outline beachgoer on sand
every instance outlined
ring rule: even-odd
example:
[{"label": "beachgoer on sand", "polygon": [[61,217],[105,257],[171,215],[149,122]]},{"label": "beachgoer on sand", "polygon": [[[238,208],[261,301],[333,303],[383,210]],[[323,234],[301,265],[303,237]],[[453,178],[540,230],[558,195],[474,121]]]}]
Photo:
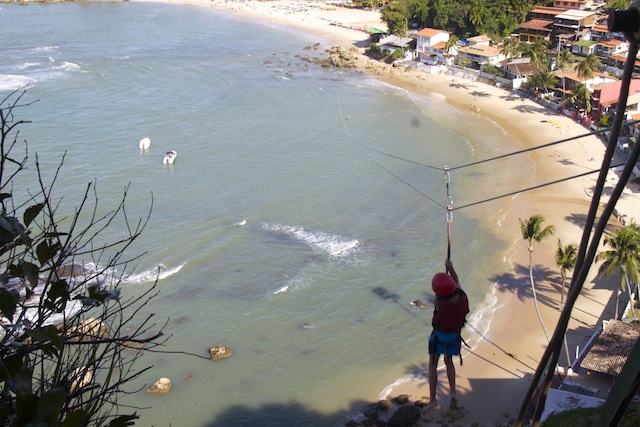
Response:
[{"label": "beachgoer on sand", "polygon": [[455,382],[456,376],[455,367],[453,363],[453,356],[460,355],[462,340],[461,331],[466,322],[466,316],[469,312],[469,305],[467,296],[460,286],[457,274],[451,262],[448,258],[445,262],[446,272],[440,272],[435,274],[432,279],[432,288],[436,296],[434,303],[435,307],[432,321],[433,331],[429,339],[429,370],[430,406],[437,406],[436,391],[438,382],[437,375],[437,367],[440,355],[444,355],[444,359],[450,390],[450,409],[458,409],[457,396]]}]

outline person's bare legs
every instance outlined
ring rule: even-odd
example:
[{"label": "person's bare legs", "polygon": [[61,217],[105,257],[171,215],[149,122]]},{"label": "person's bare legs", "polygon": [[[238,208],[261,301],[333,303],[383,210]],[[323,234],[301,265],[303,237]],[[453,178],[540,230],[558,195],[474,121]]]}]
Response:
[{"label": "person's bare legs", "polygon": [[429,407],[436,407],[437,405],[436,395],[437,385],[437,367],[439,359],[439,355],[430,355],[428,368],[429,372],[429,378],[430,398]]},{"label": "person's bare legs", "polygon": [[455,368],[452,355],[444,355],[444,360],[446,367],[447,375],[450,388],[450,409],[457,409],[457,404],[456,381],[456,375]]}]

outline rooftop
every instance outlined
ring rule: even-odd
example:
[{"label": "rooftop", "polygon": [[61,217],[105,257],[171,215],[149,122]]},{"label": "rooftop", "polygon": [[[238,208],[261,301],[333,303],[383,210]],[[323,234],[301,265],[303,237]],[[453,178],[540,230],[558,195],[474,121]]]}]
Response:
[{"label": "rooftop", "polygon": [[537,19],[533,19],[519,24],[519,28],[526,29],[531,29],[552,32],[553,22],[547,20]]},{"label": "rooftop", "polygon": [[610,321],[596,339],[586,355],[580,364],[580,367],[593,371],[615,376],[619,375],[626,361],[628,356],[636,342],[640,337],[640,325],[632,323],[627,323],[619,321]]}]

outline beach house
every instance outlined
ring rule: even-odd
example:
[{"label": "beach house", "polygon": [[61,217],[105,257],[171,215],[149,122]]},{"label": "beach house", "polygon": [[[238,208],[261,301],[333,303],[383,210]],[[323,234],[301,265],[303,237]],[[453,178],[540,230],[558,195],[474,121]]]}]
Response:
[{"label": "beach house", "polygon": [[586,38],[592,28],[596,25],[599,15],[596,11],[578,10],[567,10],[567,11],[559,14],[554,17],[554,22],[553,27],[555,37],[566,36],[567,40],[577,41]]},{"label": "beach house", "polygon": [[[598,116],[601,116],[609,114],[614,111],[618,103],[622,81],[618,80],[607,84],[602,85],[594,90],[592,99],[598,102],[593,108],[597,110]],[[632,115],[637,114],[640,110],[638,103],[640,102],[640,79],[631,79],[629,87],[629,94],[627,100],[627,109],[626,107],[627,117],[624,119],[630,119]]]},{"label": "beach house", "polygon": [[458,48],[458,60],[469,60],[471,68],[480,69],[488,65],[497,65],[505,59],[505,55],[496,47],[490,45],[491,40],[488,36],[480,35],[468,39],[469,46],[462,46]]},{"label": "beach house", "polygon": [[416,43],[416,49],[419,61],[429,65],[447,64],[450,60],[457,52],[457,46],[452,46],[448,52],[446,44],[450,38],[450,33],[446,31],[432,28],[424,28],[416,33],[417,38]]},{"label": "beach house", "polygon": [[553,21],[540,19],[532,19],[519,24],[517,29],[513,33],[517,38],[519,42],[526,42],[533,43],[540,40],[551,41],[553,32]]}]

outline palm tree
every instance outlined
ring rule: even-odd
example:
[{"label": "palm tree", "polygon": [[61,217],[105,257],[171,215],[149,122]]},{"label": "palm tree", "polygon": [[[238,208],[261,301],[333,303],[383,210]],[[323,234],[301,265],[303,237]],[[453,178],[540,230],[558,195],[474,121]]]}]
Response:
[{"label": "palm tree", "polygon": [[450,53],[451,48],[456,48],[459,42],[459,40],[457,36],[453,34],[451,34],[445,45],[445,51],[448,55]]},{"label": "palm tree", "polygon": [[529,259],[529,272],[530,280],[534,302],[537,314],[547,340],[549,342],[549,336],[541,316],[538,304],[533,275],[532,255],[533,251],[533,243],[535,242],[539,243],[554,233],[554,226],[550,225],[546,227],[543,227],[544,217],[537,214],[532,216],[527,220],[519,219],[521,226],[521,231],[523,239],[528,241]]},{"label": "palm tree", "polygon": [[554,88],[558,81],[558,77],[551,72],[542,68],[538,73],[539,77],[539,81],[541,85],[544,89],[547,94],[550,88]]},{"label": "palm tree", "polygon": [[593,77],[595,71],[598,71],[601,64],[600,60],[593,54],[588,54],[583,61],[578,64],[576,69],[578,77],[584,81]]},{"label": "palm tree", "polygon": [[[599,269],[598,274],[608,277],[614,274],[620,273],[620,286],[622,291],[627,290],[630,298],[632,314],[635,319],[635,312],[634,303],[631,292],[631,285],[638,282],[638,278],[640,274],[640,227],[635,224],[620,228],[614,235],[605,237],[604,241],[604,245],[612,248],[601,252],[596,256],[596,261],[604,261]],[[616,302],[615,318],[618,319],[618,298]]]},{"label": "palm tree", "polygon": [[[560,239],[558,239],[558,245],[555,257],[556,265],[560,268],[561,282],[561,293],[560,312],[562,312],[564,305],[564,298],[565,284],[567,272],[574,269],[576,262],[578,247],[574,244],[563,245]],[[564,338],[564,344],[568,366],[571,366],[571,361],[565,333]]]},{"label": "palm tree", "polygon": [[518,48],[518,43],[513,38],[507,37],[502,40],[500,47],[500,52],[505,55],[505,59],[515,58],[519,56],[520,52]]},{"label": "palm tree", "polygon": [[555,257],[556,265],[560,268],[561,280],[561,299],[560,310],[562,311],[564,303],[564,285],[566,280],[567,272],[571,270],[575,267],[578,248],[577,245],[573,244],[563,245],[560,239],[558,239],[558,245]]},{"label": "palm tree", "polygon": [[484,19],[488,12],[488,8],[486,0],[473,0],[469,12],[469,20],[476,28],[481,29],[484,22]]},{"label": "palm tree", "polygon": [[572,95],[565,101],[574,104],[584,105],[585,109],[588,114],[591,110],[591,101],[590,103],[591,94],[587,86],[579,82],[574,84]]},{"label": "palm tree", "polygon": [[558,68],[562,70],[563,100],[564,99],[566,91],[565,74],[565,70],[566,66],[572,62],[572,57],[571,53],[567,50],[562,50],[564,51],[559,52],[556,58],[556,71]]},{"label": "palm tree", "polygon": [[533,43],[529,43],[523,42],[519,43],[518,48],[522,56],[529,57],[532,63],[540,65],[548,63],[548,58],[547,51],[548,41],[540,39]]},{"label": "palm tree", "polygon": [[472,61],[470,59],[466,58],[458,58],[458,66],[459,64],[461,68],[465,68],[469,65],[470,65]]}]

